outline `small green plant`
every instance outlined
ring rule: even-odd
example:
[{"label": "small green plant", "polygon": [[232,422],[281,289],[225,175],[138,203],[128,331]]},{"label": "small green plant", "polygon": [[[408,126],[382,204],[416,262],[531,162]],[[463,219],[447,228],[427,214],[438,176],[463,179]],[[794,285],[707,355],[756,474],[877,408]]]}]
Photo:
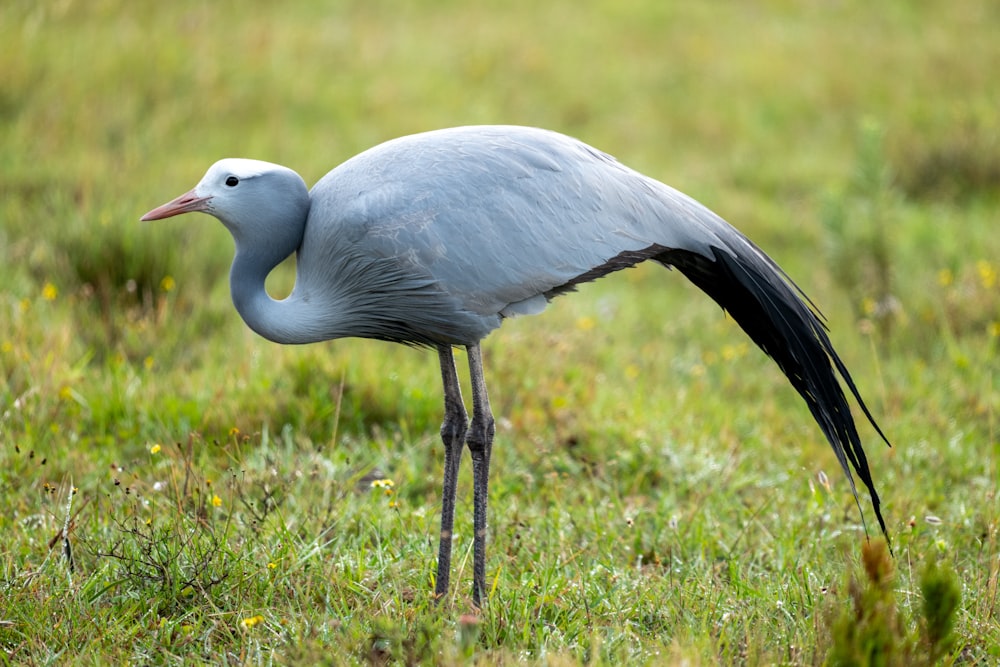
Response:
[{"label": "small green plant", "polygon": [[851,577],[847,587],[850,603],[833,621],[831,627],[833,645],[828,656],[829,664],[846,667],[906,666],[934,665],[951,653],[955,643],[953,630],[960,599],[960,590],[954,573],[931,562],[921,574],[920,587],[923,598],[922,619],[914,626],[900,609],[894,590],[893,564],[884,541],[865,542],[862,548],[863,582]]},{"label": "small green plant", "polygon": [[160,444],[152,445],[149,450],[154,463],[149,474],[163,476],[162,480],[153,482],[137,477],[129,482],[113,476],[113,490],[107,495],[101,511],[111,527],[108,541],[102,544],[85,542],[83,546],[95,556],[113,564],[114,580],[107,588],[129,597],[145,591],[159,600],[160,613],[183,607],[197,596],[205,596],[239,570],[241,556],[230,547],[237,527],[210,479],[194,461],[195,439],[191,438],[186,445],[177,444],[178,457],[169,455]]},{"label": "small green plant", "polygon": [[184,600],[190,600],[195,594],[204,595],[227,579],[233,570],[223,532],[210,523],[200,522],[186,523],[178,519],[155,521],[132,514],[126,518],[115,518],[119,537],[100,555],[117,562],[117,587],[129,594],[146,591],[156,594],[161,603],[158,613],[164,613],[171,608],[184,608]]},{"label": "small green plant", "polygon": [[953,633],[956,615],[961,599],[960,588],[954,573],[931,562],[925,569],[921,578],[920,587],[923,598],[922,643],[929,664],[933,664],[950,653],[957,641]]},{"label": "small green plant", "polygon": [[884,131],[878,123],[869,120],[862,124],[858,134],[857,161],[852,177],[844,191],[827,197],[821,218],[825,231],[831,272],[838,285],[848,294],[858,322],[872,322],[883,340],[889,335],[894,321],[900,314],[899,301],[893,290],[891,248],[893,244],[888,231],[891,225],[891,211],[897,199],[893,185],[893,175],[884,154]]}]

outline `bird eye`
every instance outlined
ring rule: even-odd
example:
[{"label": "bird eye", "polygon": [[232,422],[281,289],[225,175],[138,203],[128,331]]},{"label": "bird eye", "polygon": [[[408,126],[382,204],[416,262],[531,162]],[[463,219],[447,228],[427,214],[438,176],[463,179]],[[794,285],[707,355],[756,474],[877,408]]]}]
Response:
[{"label": "bird eye", "polygon": [[232,176],[232,175],[226,178],[225,184],[229,187],[234,187],[239,184],[239,180],[236,176]]}]

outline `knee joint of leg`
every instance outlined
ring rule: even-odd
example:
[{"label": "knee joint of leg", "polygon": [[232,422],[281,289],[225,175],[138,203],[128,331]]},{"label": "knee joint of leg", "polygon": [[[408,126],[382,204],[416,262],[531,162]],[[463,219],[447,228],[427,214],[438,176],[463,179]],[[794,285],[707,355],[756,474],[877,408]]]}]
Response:
[{"label": "knee joint of leg", "polygon": [[465,437],[468,427],[465,415],[447,415],[444,420],[441,427],[440,432],[442,438],[445,442],[462,441]]},{"label": "knee joint of leg", "polygon": [[474,417],[470,425],[467,437],[467,445],[471,451],[480,451],[486,449],[492,442],[495,430],[494,420],[491,414],[484,418]]}]

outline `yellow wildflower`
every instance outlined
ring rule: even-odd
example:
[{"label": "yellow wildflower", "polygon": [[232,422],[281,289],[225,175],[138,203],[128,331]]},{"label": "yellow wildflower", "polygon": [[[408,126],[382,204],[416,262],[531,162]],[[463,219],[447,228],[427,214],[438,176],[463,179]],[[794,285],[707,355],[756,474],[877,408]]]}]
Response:
[{"label": "yellow wildflower", "polygon": [[211,500],[212,505],[216,507],[220,507],[222,504],[222,499],[217,495],[212,494],[214,495],[213,496]]},{"label": "yellow wildflower", "polygon": [[246,618],[241,621],[241,625],[246,629],[250,629],[261,623],[265,620],[263,616],[259,615],[257,615],[250,617]]},{"label": "yellow wildflower", "polygon": [[587,316],[583,316],[576,320],[576,324],[577,328],[583,331],[587,331],[591,330],[595,327],[597,323],[594,317]]},{"label": "yellow wildflower", "polygon": [[996,267],[985,260],[979,260],[976,265],[981,284],[984,289],[991,289],[996,285],[998,275]]},{"label": "yellow wildflower", "polygon": [[162,448],[160,444],[154,444],[150,449],[150,453],[152,454],[156,454],[160,452]]},{"label": "yellow wildflower", "polygon": [[371,482],[371,488],[390,488],[394,486],[393,480],[386,478],[382,479],[376,479]]},{"label": "yellow wildflower", "polygon": [[47,301],[52,301],[56,299],[58,295],[58,290],[56,286],[50,282],[48,282],[43,286],[42,293],[42,297]]},{"label": "yellow wildflower", "polygon": [[165,292],[170,292],[176,287],[176,283],[173,277],[169,275],[163,277],[160,283],[160,288]]}]

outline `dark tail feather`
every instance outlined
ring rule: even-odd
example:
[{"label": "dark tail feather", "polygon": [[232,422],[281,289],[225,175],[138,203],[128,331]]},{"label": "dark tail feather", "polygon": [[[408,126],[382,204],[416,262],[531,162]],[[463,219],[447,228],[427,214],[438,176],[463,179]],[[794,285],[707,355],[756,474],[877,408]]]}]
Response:
[{"label": "dark tail feather", "polygon": [[888,542],[889,536],[881,511],[880,502],[854,420],[837,376],[838,371],[868,419],[885,442],[890,444],[868,409],[847,369],[833,347],[820,316],[808,299],[766,255],[748,242],[749,246],[737,256],[728,251],[713,248],[714,260],[691,251],[669,250],[655,256],[656,261],[675,267],[722,306],[736,321],[759,347],[775,361],[804,400],[831,445],[848,480],[863,522],[864,516],[848,460],[868,490],[880,527]]}]

